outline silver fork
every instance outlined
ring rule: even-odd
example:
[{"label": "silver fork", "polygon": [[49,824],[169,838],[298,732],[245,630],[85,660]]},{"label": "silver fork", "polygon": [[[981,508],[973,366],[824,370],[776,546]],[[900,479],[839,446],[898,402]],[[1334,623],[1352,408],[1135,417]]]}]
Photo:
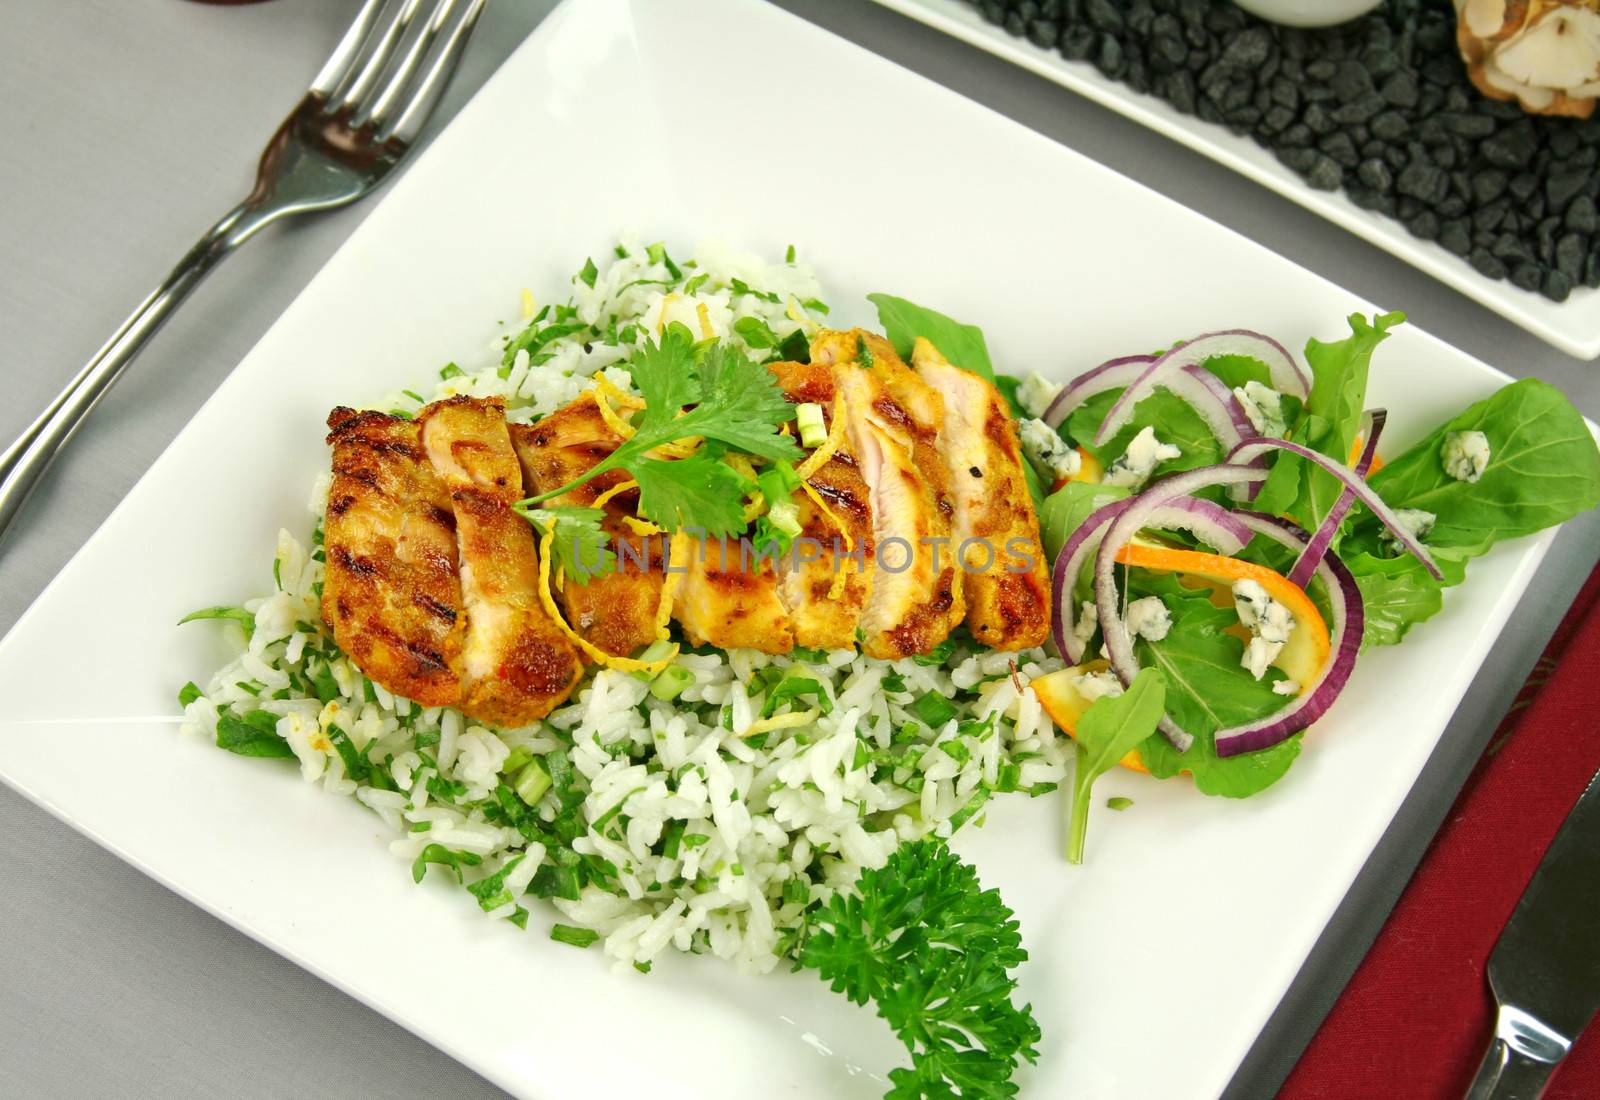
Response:
[{"label": "silver fork", "polygon": [[286,217],[336,208],[353,202],[372,191],[412,147],[452,77],[486,0],[431,0],[425,20],[419,23],[423,0],[367,0],[302,99],[268,142],[251,193],[212,227],[44,411],[0,456],[0,538],[4,534],[43,472],[78,425],[169,316],[220,260],[268,225]]}]

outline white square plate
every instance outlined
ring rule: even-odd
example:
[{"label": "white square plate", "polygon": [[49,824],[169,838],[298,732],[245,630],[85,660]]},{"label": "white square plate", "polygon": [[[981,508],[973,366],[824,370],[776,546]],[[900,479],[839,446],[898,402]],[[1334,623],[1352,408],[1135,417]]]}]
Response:
[{"label": "white square plate", "polygon": [[1103,75],[1088,62],[1070,62],[1054,51],[1043,49],[983,20],[975,6],[966,0],[876,0],[881,4],[1042,76],[1185,145],[1297,203],[1400,258],[1567,353],[1586,360],[1600,357],[1600,291],[1579,286],[1566,303],[1557,303],[1504,281],[1484,278],[1465,260],[1412,236],[1398,221],[1357,206],[1342,193],[1317,191],[1252,140],[1176,110],[1154,95],[1141,94]]},{"label": "white square plate", "polygon": [[[864,293],[889,289],[982,325],[1001,367],[1067,375],[1109,356],[1214,328],[1247,324],[1297,345],[1313,334],[1336,339],[1362,300],[1043,138],[767,5],[713,0],[689,6],[625,0],[577,0],[557,10],[395,187],[0,645],[0,778],[178,892],[356,996],[521,1096],[745,1097],[760,1094],[877,1097],[901,1053],[885,1027],[805,974],[747,978],[712,958],[671,958],[648,976],[610,973],[600,956],[547,941],[551,912],[540,906],[527,934],[484,919],[468,896],[431,878],[419,887],[388,853],[380,822],[355,804],[302,785],[294,768],[238,758],[176,733],[175,689],[226,658],[221,631],[172,625],[190,609],[262,592],[279,526],[304,530],[307,489],[327,461],[321,420],[332,405],[407,384],[488,339],[526,285],[548,300],[587,254],[601,255],[624,225],[684,247],[709,236],[775,256],[791,241],[817,266],[841,321],[871,321]],[[1032,957],[1021,978],[1044,1031],[1041,1062],[1022,1076],[1030,1096],[1207,1098],[1223,1088],[1394,813],[1549,543],[1545,537],[1498,549],[1405,646],[1366,663],[1285,782],[1247,803],[1198,797],[1185,783],[1108,775],[1095,793],[1133,797],[1135,808],[1097,826],[1087,867],[1061,861],[1058,798],[1005,798],[956,844],[1017,910]],[[1382,348],[1373,386],[1398,445],[1506,379],[1415,329],[1404,329]]]}]

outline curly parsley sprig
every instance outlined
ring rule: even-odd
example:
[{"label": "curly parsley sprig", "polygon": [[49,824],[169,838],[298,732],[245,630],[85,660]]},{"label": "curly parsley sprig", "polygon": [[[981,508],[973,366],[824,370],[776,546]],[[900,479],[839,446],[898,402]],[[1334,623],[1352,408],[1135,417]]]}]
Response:
[{"label": "curly parsley sprig", "polygon": [[925,1097],[1002,1098],[1017,1094],[1011,1077],[1021,1060],[1036,1061],[1040,1031],[1028,1004],[1018,1009],[1010,997],[1017,984],[1009,972],[1027,958],[1013,914],[994,889],[981,890],[975,871],[939,841],[929,839],[901,846],[882,868],[863,872],[853,894],[840,894],[810,916],[799,964],[812,969],[857,1005],[872,1002],[912,1054],[912,1065],[891,1070],[889,1100],[912,1100]]},{"label": "curly parsley sprig", "polygon": [[[525,510],[568,491],[611,469],[625,469],[640,487],[640,514],[669,531],[685,528],[703,529],[710,538],[736,534],[746,527],[743,504],[748,480],[719,459],[728,450],[771,460],[797,460],[803,453],[791,436],[779,434],[778,427],[794,417],[794,410],[770,372],[729,344],[697,345],[687,327],[673,322],[654,343],[643,344],[626,365],[646,405],[631,437],[577,480],[521,502]],[[708,444],[684,459],[667,460],[650,457],[649,452],[667,443],[698,437]]]}]

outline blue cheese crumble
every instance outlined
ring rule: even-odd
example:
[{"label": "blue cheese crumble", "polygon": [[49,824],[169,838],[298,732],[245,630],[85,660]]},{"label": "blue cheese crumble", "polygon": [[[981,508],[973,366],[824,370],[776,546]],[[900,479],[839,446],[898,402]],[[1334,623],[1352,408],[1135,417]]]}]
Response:
[{"label": "blue cheese crumble", "polygon": [[1082,671],[1077,676],[1073,686],[1085,700],[1092,703],[1103,697],[1113,697],[1122,695],[1124,691],[1123,683],[1113,671]]},{"label": "blue cheese crumble", "polygon": [[1272,438],[1285,438],[1288,433],[1287,419],[1283,409],[1281,393],[1255,380],[1250,380],[1242,387],[1235,387],[1232,392],[1239,406],[1260,436]]},{"label": "blue cheese crumble", "polygon": [[1250,633],[1251,637],[1245,648],[1241,663],[1257,681],[1262,679],[1267,669],[1282,650],[1295,626],[1294,619],[1288,608],[1273,599],[1259,582],[1247,579],[1236,582],[1231,588],[1240,622]]},{"label": "blue cheese crumble", "polygon": [[1142,486],[1149,478],[1159,463],[1180,458],[1182,454],[1181,448],[1161,442],[1156,436],[1152,427],[1147,426],[1131,440],[1125,453],[1111,464],[1102,481],[1106,485],[1136,489]]},{"label": "blue cheese crumble", "polygon": [[[1400,524],[1411,537],[1421,542],[1432,532],[1437,520],[1437,515],[1424,509],[1396,509],[1395,515]],[[1407,552],[1402,542],[1391,531],[1384,529],[1383,544],[1391,554],[1397,556]]]},{"label": "blue cheese crumble", "polygon": [[1022,421],[1019,428],[1019,439],[1024,454],[1047,484],[1061,478],[1072,479],[1081,469],[1081,455],[1064,441],[1057,431],[1040,419],[1034,418]]},{"label": "blue cheese crumble", "polygon": [[1081,602],[1080,614],[1074,623],[1073,635],[1083,648],[1087,647],[1098,627],[1098,615],[1096,603],[1090,601]]},{"label": "blue cheese crumble", "polygon": [[1127,606],[1126,619],[1127,629],[1132,636],[1157,641],[1164,639],[1170,631],[1172,624],[1170,613],[1160,597],[1150,596],[1133,601]]},{"label": "blue cheese crumble", "polygon": [[1477,482],[1490,462],[1491,454],[1489,441],[1482,431],[1470,430],[1459,432],[1450,432],[1445,435],[1441,446],[1440,457],[1445,473],[1458,480],[1469,483]]},{"label": "blue cheese crumble", "polygon": [[1018,386],[1016,392],[1016,400],[1031,418],[1042,418],[1062,388],[1035,371],[1030,373]]}]

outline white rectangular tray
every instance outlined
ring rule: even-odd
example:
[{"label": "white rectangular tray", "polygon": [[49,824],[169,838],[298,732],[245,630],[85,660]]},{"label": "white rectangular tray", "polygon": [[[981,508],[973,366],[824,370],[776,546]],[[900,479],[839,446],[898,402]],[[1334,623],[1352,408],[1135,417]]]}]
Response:
[{"label": "white rectangular tray", "polygon": [[1569,354],[1586,360],[1600,357],[1600,291],[1578,286],[1566,302],[1557,303],[1504,281],[1485,278],[1466,261],[1429,242],[1414,238],[1398,221],[1356,206],[1341,192],[1318,192],[1256,142],[1191,115],[1182,114],[1155,95],[1140,94],[1098,72],[1091,63],[1068,61],[1055,51],[1043,49],[984,20],[974,5],[963,0],[875,0],[879,4],[949,34],[1044,77],[1183,144],[1299,204],[1398,257]]}]

